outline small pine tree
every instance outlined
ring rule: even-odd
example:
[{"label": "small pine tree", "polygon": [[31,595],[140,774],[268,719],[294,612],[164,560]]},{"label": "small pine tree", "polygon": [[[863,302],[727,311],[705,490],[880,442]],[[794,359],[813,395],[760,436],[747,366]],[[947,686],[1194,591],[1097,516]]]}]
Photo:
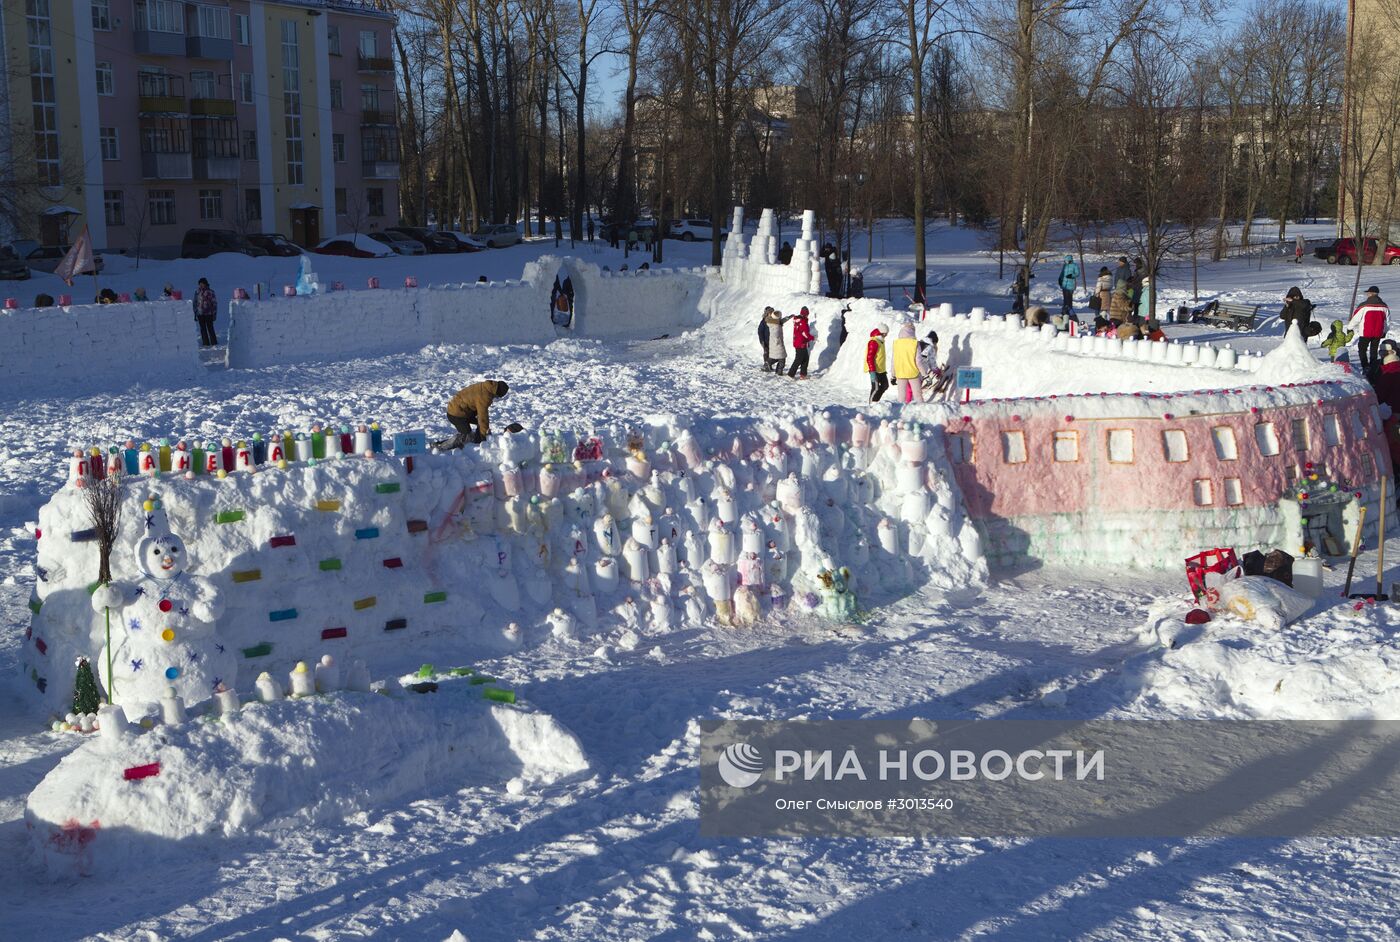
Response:
[{"label": "small pine tree", "polygon": [[78,658],[77,664],[73,702],[73,712],[80,715],[97,712],[100,702],[99,692],[89,662],[87,658]]}]

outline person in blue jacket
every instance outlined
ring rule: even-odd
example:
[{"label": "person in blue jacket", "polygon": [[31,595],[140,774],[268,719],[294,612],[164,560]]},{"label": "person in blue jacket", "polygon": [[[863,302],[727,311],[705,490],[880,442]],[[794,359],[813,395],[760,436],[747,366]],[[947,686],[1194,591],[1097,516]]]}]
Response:
[{"label": "person in blue jacket", "polygon": [[1080,271],[1071,254],[1066,256],[1059,274],[1058,281],[1063,293],[1062,316],[1068,317],[1072,313],[1073,301],[1073,294],[1080,276]]}]

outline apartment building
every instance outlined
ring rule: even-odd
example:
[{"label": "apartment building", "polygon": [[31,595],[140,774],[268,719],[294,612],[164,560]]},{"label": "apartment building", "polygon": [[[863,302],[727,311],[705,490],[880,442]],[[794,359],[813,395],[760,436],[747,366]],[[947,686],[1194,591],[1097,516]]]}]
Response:
[{"label": "apartment building", "polygon": [[63,244],[87,224],[96,248],[169,254],[189,228],[231,228],[246,232],[279,232],[306,246],[351,227],[365,232],[397,222],[399,153],[393,61],[390,54],[395,17],[354,0],[200,0],[5,0],[0,10],[0,102],[9,110],[0,137],[0,186],[10,186],[12,197],[0,223],[0,239],[20,237]]}]

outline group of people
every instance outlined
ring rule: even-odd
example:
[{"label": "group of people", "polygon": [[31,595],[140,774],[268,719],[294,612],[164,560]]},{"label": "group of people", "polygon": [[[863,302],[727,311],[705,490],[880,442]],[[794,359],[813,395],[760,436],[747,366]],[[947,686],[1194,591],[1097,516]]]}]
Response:
[{"label": "group of people", "polygon": [[914,325],[906,321],[900,328],[898,337],[887,347],[887,330],[877,327],[871,331],[866,350],[866,366],[870,381],[870,402],[878,402],[892,385],[901,394],[905,403],[924,402],[926,392],[930,398],[942,394],[949,388],[948,375],[939,364],[938,334],[930,329],[923,340],[916,340]]},{"label": "group of people", "polygon": [[[816,338],[810,324],[810,313],[808,307],[803,306],[798,314],[785,316],[780,311],[770,306],[765,308],[758,326],[758,336],[763,351],[763,371],[778,374],[786,373],[790,378],[807,380],[811,350]],[[791,367],[787,367],[787,353],[784,326],[788,321],[793,321],[792,340],[794,355]]]}]

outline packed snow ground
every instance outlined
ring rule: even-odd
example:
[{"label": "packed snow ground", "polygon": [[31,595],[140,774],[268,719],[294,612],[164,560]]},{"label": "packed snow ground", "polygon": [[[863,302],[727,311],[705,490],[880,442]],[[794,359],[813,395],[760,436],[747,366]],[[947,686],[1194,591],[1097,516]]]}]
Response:
[{"label": "packed snow ground", "polygon": [[[410,355],[252,371],[212,371],[195,389],[133,389],[119,395],[18,401],[0,419],[0,663],[8,668],[0,696],[0,923],[13,938],[380,939],[548,939],[845,938],[1394,939],[1397,842],[1384,840],[1210,841],[702,840],[696,836],[695,720],[706,718],[1228,717],[1396,716],[1394,627],[1400,619],[1382,607],[1358,622],[1335,607],[1289,628],[1306,662],[1373,657],[1360,681],[1292,689],[1262,682],[1232,691],[1225,662],[1258,652],[1261,673],[1273,642],[1236,627],[1197,637],[1163,636],[1153,626],[1186,592],[1182,574],[1042,569],[1000,575],[980,595],[920,593],[878,612],[861,636],[836,635],[822,622],[785,621],[747,630],[704,628],[648,637],[633,651],[551,641],[478,665],[509,681],[523,701],[562,720],[581,741],[592,777],[513,795],[497,784],[452,789],[354,815],[344,824],[271,828],[183,858],[180,866],[65,884],[45,883],[24,861],[23,800],[77,739],[44,731],[13,670],[26,623],[33,540],[25,525],[63,479],[66,445],[184,433],[189,437],[375,418],[389,428],[446,429],[441,410],[447,394],[482,375],[509,378],[514,390],[500,410],[504,419],[574,428],[649,412],[750,415],[835,401],[853,405],[849,384],[781,379],[758,372],[754,331],[717,323],[680,337],[620,345],[564,340],[545,347],[431,347]],[[1296,282],[1329,318],[1344,307],[1355,271],[1307,261],[1237,260],[1202,269],[1202,293],[1273,304]],[[975,233],[941,228],[933,233],[932,298],[1003,311],[1010,301]],[[356,272],[461,281],[464,257],[491,277],[517,277],[524,260],[555,249],[552,241],[479,255],[316,265],[325,278],[359,282]],[[294,260],[144,263],[137,285],[208,275],[222,291]],[[454,660],[452,650],[427,648],[374,668],[376,675]],[[908,269],[908,228],[890,224],[883,234],[889,270]],[[668,258],[703,264],[709,246],[667,243]],[[1400,290],[1400,270],[1366,269],[1362,283]],[[1246,349],[1266,349],[1278,339],[1275,323],[1236,341]],[[1189,288],[1189,270],[1163,278],[1167,298]],[[1056,265],[1045,267],[1033,296],[1050,301]],[[581,254],[617,268],[621,253]],[[1201,328],[1168,328],[1182,336],[1211,336]],[[1364,556],[1356,578],[1375,584]]]}]

